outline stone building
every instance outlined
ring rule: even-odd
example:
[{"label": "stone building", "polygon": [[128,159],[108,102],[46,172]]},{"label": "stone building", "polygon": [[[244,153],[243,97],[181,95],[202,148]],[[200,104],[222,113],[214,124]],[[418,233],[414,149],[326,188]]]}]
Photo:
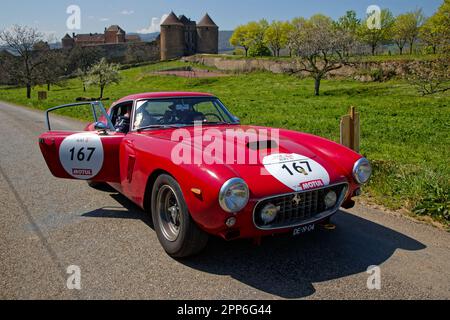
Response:
[{"label": "stone building", "polygon": [[117,25],[113,25],[108,28],[106,28],[103,34],[96,33],[94,34],[80,34],[76,35],[74,32],[72,35],[66,34],[62,41],[63,49],[71,49],[77,46],[82,46],[80,47],[103,45],[112,44],[121,44],[138,42],[142,41],[138,35],[127,35],[123,29]]},{"label": "stone building", "polygon": [[183,15],[178,17],[172,12],[161,24],[161,31],[159,39],[161,55],[161,60],[169,60],[191,55],[198,53],[213,54],[218,54],[219,28],[207,13],[198,24]]}]

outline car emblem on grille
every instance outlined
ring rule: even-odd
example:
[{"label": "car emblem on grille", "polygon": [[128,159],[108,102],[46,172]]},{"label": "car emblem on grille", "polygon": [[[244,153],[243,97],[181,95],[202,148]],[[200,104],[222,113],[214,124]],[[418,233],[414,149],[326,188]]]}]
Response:
[{"label": "car emblem on grille", "polygon": [[301,203],[299,202],[303,202],[302,201],[300,194],[296,194],[293,198],[292,201],[294,204],[295,202],[297,206]]}]

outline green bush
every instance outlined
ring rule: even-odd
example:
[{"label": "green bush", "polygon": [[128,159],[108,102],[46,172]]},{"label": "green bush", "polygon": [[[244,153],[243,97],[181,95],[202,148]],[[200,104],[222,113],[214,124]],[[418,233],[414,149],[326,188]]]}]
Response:
[{"label": "green bush", "polygon": [[272,56],[272,54],[269,48],[266,46],[262,44],[258,45],[256,45],[250,48],[248,52],[249,57],[265,57]]}]

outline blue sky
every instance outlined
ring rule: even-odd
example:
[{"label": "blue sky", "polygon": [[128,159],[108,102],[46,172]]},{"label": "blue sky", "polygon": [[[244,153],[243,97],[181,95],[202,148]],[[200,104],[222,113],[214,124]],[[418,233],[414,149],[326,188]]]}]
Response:
[{"label": "blue sky", "polygon": [[81,10],[81,29],[75,33],[103,32],[104,27],[114,24],[118,24],[128,32],[147,31],[153,31],[157,29],[162,16],[173,10],[179,15],[184,14],[198,21],[207,11],[222,30],[231,30],[239,24],[263,18],[270,20],[285,20],[300,16],[308,17],[316,13],[322,13],[336,18],[344,14],[346,10],[354,9],[362,18],[369,5],[375,4],[383,8],[389,8],[395,15],[421,7],[427,16],[433,14],[440,5],[442,0],[318,0],[176,0],[72,0],[50,0],[44,1],[22,0],[1,0],[0,25],[0,30],[15,24],[26,25],[38,28],[43,33],[55,33],[58,39],[68,31],[66,24],[68,16],[66,10],[69,5],[78,5]]}]

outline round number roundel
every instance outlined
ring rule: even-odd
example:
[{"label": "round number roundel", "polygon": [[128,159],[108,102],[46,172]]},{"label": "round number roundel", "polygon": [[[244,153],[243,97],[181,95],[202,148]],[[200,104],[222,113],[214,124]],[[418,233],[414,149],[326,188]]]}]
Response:
[{"label": "round number roundel", "polygon": [[77,179],[86,180],[92,179],[94,177],[99,173],[103,165],[104,159],[104,152],[102,142],[98,135],[91,133],[79,133],[66,137],[60,146],[59,153],[60,162],[67,173],[71,176]]},{"label": "round number roundel", "polygon": [[319,188],[329,185],[330,179],[328,172],[322,165],[310,158],[297,154],[274,154],[268,156],[263,159],[263,164],[266,170],[275,178],[288,187],[296,191],[301,191]]}]

